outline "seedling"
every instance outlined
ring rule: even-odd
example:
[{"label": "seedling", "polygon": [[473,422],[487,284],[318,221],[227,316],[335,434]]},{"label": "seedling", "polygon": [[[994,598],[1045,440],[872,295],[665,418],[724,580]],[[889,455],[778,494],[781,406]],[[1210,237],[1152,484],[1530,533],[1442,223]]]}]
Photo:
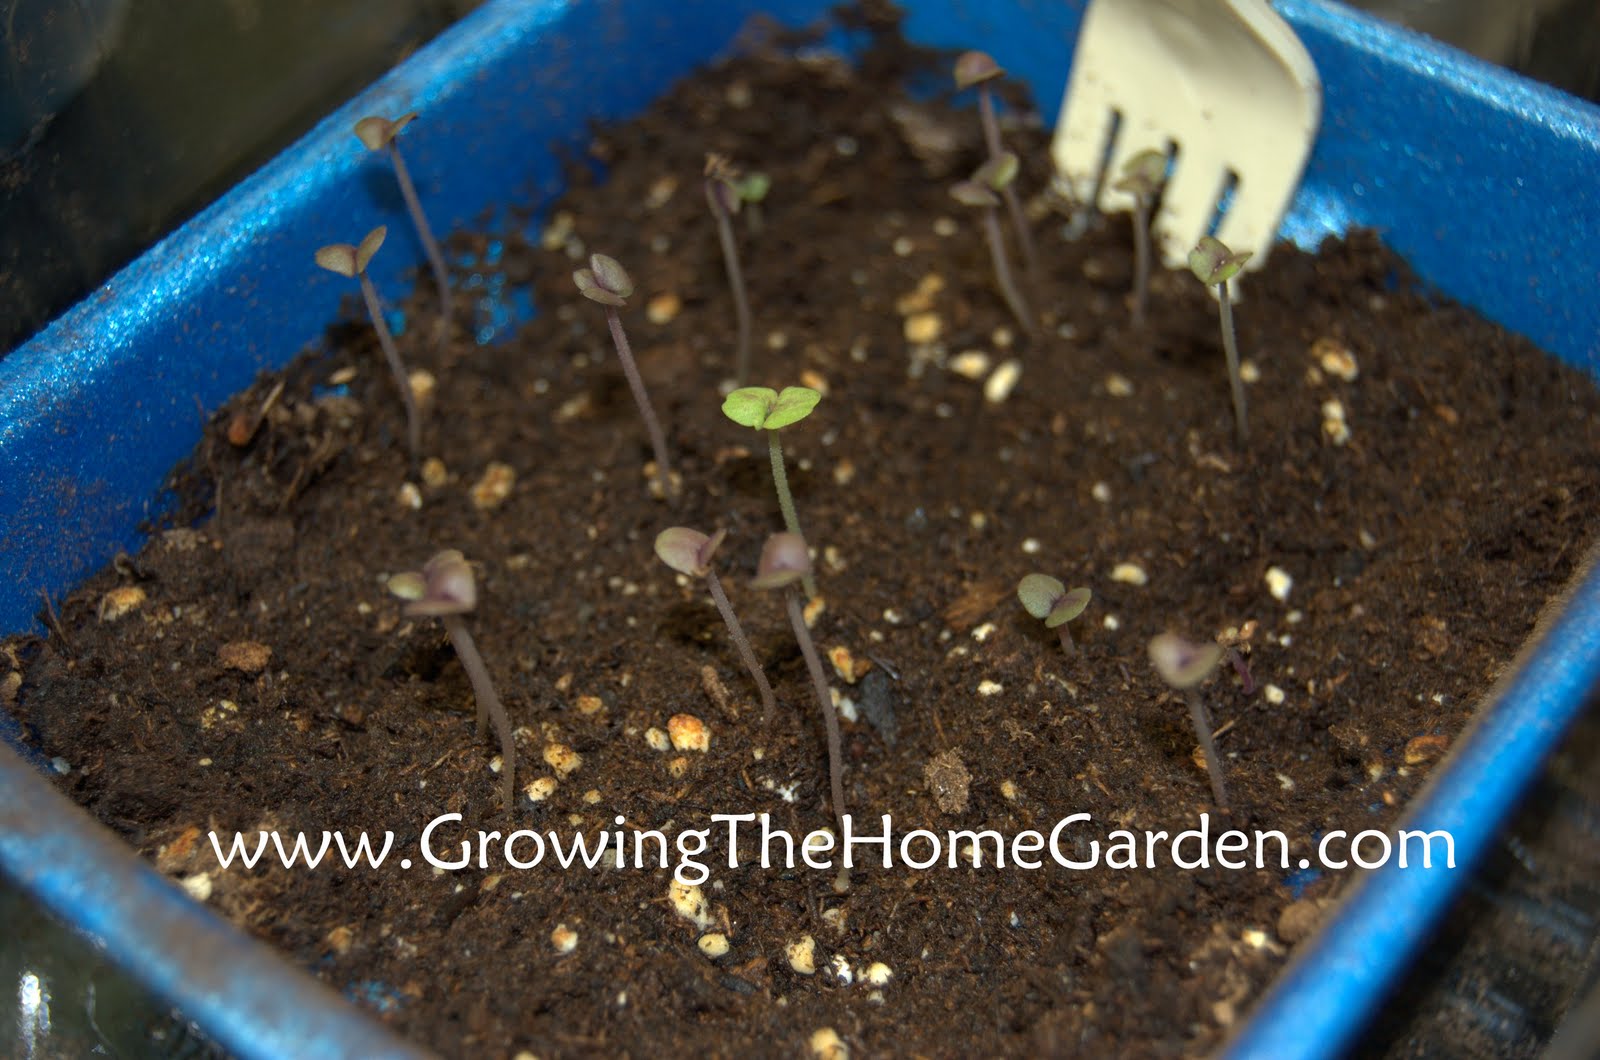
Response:
[{"label": "seedling", "polygon": [[612,338],[654,451],[657,484],[663,499],[670,499],[673,495],[670,468],[664,434],[649,399],[620,320],[618,308],[625,305],[634,288],[630,277],[619,263],[606,255],[596,254],[590,257],[590,268],[575,271],[572,277],[581,294],[603,306]]},{"label": "seedling", "polygon": [[1188,257],[1189,268],[1201,282],[1215,288],[1219,307],[1219,317],[1232,394],[1238,444],[1243,446],[1247,439],[1247,411],[1232,315],[1229,283],[1239,272],[1251,256],[1250,252],[1233,253],[1223,242],[1208,235],[1202,237]]},{"label": "seedling", "polygon": [[398,148],[397,137],[400,131],[418,116],[415,111],[395,119],[373,116],[361,118],[354,126],[354,133],[369,150],[386,152],[393,166],[402,196],[426,254],[438,289],[441,319],[449,318],[452,304],[448,272],[442,252],[424,213],[408,168]]},{"label": "seedling", "polygon": [[1083,586],[1068,590],[1060,580],[1043,574],[1034,573],[1024,577],[1019,583],[1017,591],[1020,602],[1030,615],[1043,621],[1047,628],[1056,629],[1063,649],[1069,655],[1074,654],[1076,649],[1067,624],[1085,610],[1092,597],[1091,590]]},{"label": "seedling", "polygon": [[795,583],[810,576],[811,565],[807,543],[799,534],[783,532],[771,535],[763,546],[756,575],[750,584],[755,588],[765,590],[784,590],[786,609],[807,666],[826,727],[833,809],[841,824],[846,813],[842,779],[842,738],[831,695],[817,651],[804,621],[799,596],[794,589]]},{"label": "seedling", "polygon": [[758,202],[765,196],[769,183],[759,174],[749,179],[742,177],[722,155],[707,154],[704,174],[704,188],[706,197],[717,225],[727,278],[735,304],[737,327],[735,383],[743,387],[749,376],[751,348],[751,315],[731,220],[745,202]]},{"label": "seedling", "polygon": [[378,226],[369,232],[357,246],[343,243],[324,246],[315,251],[315,260],[318,265],[339,275],[358,279],[367,310],[389,368],[402,398],[407,418],[408,449],[413,464],[419,459],[421,444],[421,424],[415,397],[410,384],[409,377],[384,317],[377,293],[367,273],[367,266],[386,238],[386,226]]},{"label": "seedling", "polygon": [[710,536],[688,527],[673,527],[658,533],[654,547],[658,558],[669,567],[687,576],[704,579],[740,656],[756,684],[762,698],[764,722],[770,723],[775,703],[773,691],[711,564],[712,557],[726,535],[725,529]]},{"label": "seedling", "polygon": [[[959,56],[954,67],[954,77],[958,90],[977,87],[980,118],[989,162],[998,162],[1006,152],[1001,143],[991,84],[1004,76],[1005,71],[986,52],[968,51]],[[1040,285],[1039,268],[1036,251],[1021,203],[1013,185],[1009,181],[997,190],[1005,202],[1016,237],[1021,248],[1030,286],[1037,293]]]},{"label": "seedling", "polygon": [[1030,308],[1014,278],[1006,252],[998,216],[999,191],[1009,186],[1017,171],[1018,161],[1014,154],[1007,152],[981,165],[970,179],[952,185],[949,192],[959,203],[980,210],[997,285],[1011,312],[1025,332],[1032,336],[1037,336],[1037,325]]},{"label": "seedling", "polygon": [[1206,763],[1214,798],[1219,810],[1228,808],[1221,766],[1213,738],[1210,717],[1199,695],[1198,686],[1212,673],[1223,657],[1223,648],[1215,643],[1195,644],[1176,634],[1162,633],[1151,639],[1148,648],[1150,658],[1162,680],[1175,689],[1184,693],[1188,703],[1192,720]]},{"label": "seedling", "polygon": [[458,550],[444,550],[436,554],[417,572],[404,572],[393,575],[387,582],[391,594],[406,601],[405,613],[414,617],[435,616],[440,618],[473,688],[476,705],[476,727],[479,740],[486,735],[487,724],[492,721],[501,746],[502,764],[501,774],[504,805],[509,815],[514,805],[516,760],[513,736],[509,719],[492,683],[489,673],[461,616],[475,609],[477,599],[475,579],[472,569]]},{"label": "seedling", "polygon": [[[799,539],[801,534],[792,495],[789,489],[779,437],[780,429],[802,420],[811,413],[822,397],[818,391],[802,386],[789,386],[780,393],[766,387],[744,387],[731,392],[724,401],[722,410],[729,419],[740,425],[766,431],[773,478],[787,532]],[[808,562],[801,579],[808,598],[816,597],[816,587]]]},{"label": "seedling", "polygon": [[1133,221],[1135,236],[1135,276],[1133,310],[1133,324],[1137,329],[1145,326],[1151,263],[1151,213],[1167,168],[1167,157],[1161,152],[1148,148],[1135,154],[1126,162],[1114,187],[1134,197]]}]

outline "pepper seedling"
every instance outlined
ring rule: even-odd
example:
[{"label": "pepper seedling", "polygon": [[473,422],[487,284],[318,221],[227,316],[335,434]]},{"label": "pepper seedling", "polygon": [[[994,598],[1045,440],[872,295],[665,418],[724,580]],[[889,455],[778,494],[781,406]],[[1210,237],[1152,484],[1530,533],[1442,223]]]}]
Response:
[{"label": "pepper seedling", "polygon": [[1151,265],[1151,213],[1169,162],[1165,153],[1152,149],[1145,149],[1131,156],[1122,168],[1120,177],[1113,187],[1134,197],[1133,221],[1135,242],[1135,270],[1132,318],[1134,326],[1141,329],[1145,326]]},{"label": "pepper seedling", "polygon": [[430,558],[420,571],[395,573],[387,582],[391,594],[407,602],[404,609],[407,615],[419,617],[435,616],[440,618],[473,688],[476,706],[476,727],[479,740],[485,736],[488,722],[492,722],[501,746],[502,764],[501,774],[504,805],[508,814],[512,811],[514,803],[516,761],[513,734],[509,719],[462,616],[476,608],[477,596],[475,578],[471,567],[458,550],[442,550]]},{"label": "pepper seedling", "polygon": [[1199,695],[1198,686],[1212,673],[1223,657],[1223,648],[1215,643],[1196,644],[1176,634],[1162,633],[1151,639],[1148,649],[1150,659],[1163,681],[1176,690],[1184,693],[1189,707],[1191,719],[1205,759],[1214,798],[1219,809],[1227,810],[1228,806],[1221,766],[1212,732],[1210,716]]},{"label": "pepper seedling", "polygon": [[406,411],[408,448],[413,464],[419,459],[421,446],[421,427],[419,413],[408,375],[383,314],[379,298],[367,272],[367,266],[386,238],[386,226],[378,226],[370,231],[358,245],[342,243],[323,246],[315,252],[316,265],[342,276],[358,279],[367,311]]},{"label": "pepper seedling", "polygon": [[1044,574],[1034,573],[1021,578],[1017,591],[1019,599],[1026,611],[1035,618],[1042,620],[1047,628],[1056,629],[1063,649],[1069,655],[1075,654],[1075,644],[1066,624],[1083,613],[1092,597],[1092,591],[1085,586],[1068,590],[1060,580]]},{"label": "pepper seedling", "polygon": [[409,112],[394,120],[379,116],[368,116],[357,121],[352,131],[368,150],[386,152],[392,164],[403,199],[428,259],[438,290],[441,319],[448,319],[451,309],[450,281],[443,254],[424,213],[408,168],[400,152],[397,141],[398,133],[418,116],[416,112]]},{"label": "pepper seedling", "polygon": [[[996,163],[1007,153],[1001,143],[991,84],[1004,76],[1005,72],[989,54],[979,51],[968,51],[959,56],[954,65],[953,75],[958,91],[973,87],[977,88],[980,118],[989,162]],[[1021,249],[1030,286],[1037,295],[1040,284],[1038,258],[1023,208],[1012,183],[1008,181],[996,190],[1005,202],[1013,229]]]},{"label": "pepper seedling", "polygon": [[727,534],[722,528],[710,536],[688,527],[672,527],[658,534],[654,546],[657,557],[669,567],[687,576],[703,579],[741,657],[757,686],[762,699],[764,722],[770,723],[776,700],[767,678],[711,564],[712,557]]},{"label": "pepper seedling", "polygon": [[610,332],[625,374],[654,451],[657,486],[663,499],[671,499],[674,494],[671,488],[671,474],[664,434],[651,404],[620,319],[618,308],[625,305],[634,288],[630,276],[616,260],[602,254],[593,254],[590,259],[590,267],[574,272],[573,279],[581,294],[604,307]]},{"label": "pepper seedling", "polygon": [[1231,306],[1229,283],[1239,272],[1251,256],[1250,252],[1234,252],[1214,236],[1206,235],[1188,255],[1189,268],[1201,282],[1215,289],[1219,308],[1219,318],[1231,389],[1238,443],[1243,447],[1247,439],[1247,412]]},{"label": "pepper seedling", "polygon": [[704,172],[704,189],[707,201],[716,222],[728,282],[735,304],[737,328],[737,345],[735,363],[735,384],[742,387],[749,377],[751,348],[751,314],[731,219],[746,202],[758,201],[765,196],[769,183],[765,179],[747,180],[720,154],[707,154]]},{"label": "pepper seedling", "polygon": [[999,192],[1010,185],[1018,169],[1017,155],[1007,152],[986,162],[967,180],[951,185],[950,193],[958,202],[981,211],[982,221],[997,285],[1009,309],[1025,332],[1033,337],[1037,337],[1038,327],[1028,303],[1015,281],[1008,259],[998,216]]},{"label": "pepper seedling", "polygon": [[803,537],[796,533],[781,532],[769,536],[763,547],[752,587],[762,590],[783,590],[787,613],[806,663],[826,728],[833,809],[841,825],[846,812],[842,779],[842,737],[832,698],[816,648],[805,623],[798,594],[794,590],[794,584],[810,576],[811,570],[809,548]]},{"label": "pepper seedling", "polygon": [[[744,387],[728,393],[721,409],[729,419],[740,425],[766,431],[773,478],[787,532],[797,537],[802,536],[788,483],[779,437],[780,430],[807,417],[820,401],[821,393],[805,386],[788,386],[780,393],[766,387]],[[816,597],[816,587],[808,562],[801,580],[808,598]]]}]

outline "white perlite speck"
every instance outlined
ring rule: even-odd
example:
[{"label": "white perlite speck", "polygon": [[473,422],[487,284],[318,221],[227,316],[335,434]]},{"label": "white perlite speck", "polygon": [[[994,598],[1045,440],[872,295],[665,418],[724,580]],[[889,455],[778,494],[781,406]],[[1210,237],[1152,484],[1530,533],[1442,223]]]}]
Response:
[{"label": "white perlite speck", "polygon": [[1264,578],[1269,591],[1274,598],[1281,602],[1287,602],[1293,583],[1292,577],[1280,567],[1272,566],[1266,572]]},{"label": "white perlite speck", "polygon": [[986,679],[978,685],[978,693],[983,696],[992,696],[998,694],[1003,691],[1003,685],[991,680]]},{"label": "white perlite speck", "polygon": [[1116,564],[1111,573],[1112,580],[1122,583],[1138,586],[1142,586],[1148,583],[1148,576],[1145,570],[1137,564],[1130,562]]},{"label": "white perlite speck", "polygon": [[1020,379],[1022,368],[1022,362],[1014,357],[1003,362],[993,371],[984,384],[984,396],[989,403],[996,404],[1003,403],[1010,395]]}]

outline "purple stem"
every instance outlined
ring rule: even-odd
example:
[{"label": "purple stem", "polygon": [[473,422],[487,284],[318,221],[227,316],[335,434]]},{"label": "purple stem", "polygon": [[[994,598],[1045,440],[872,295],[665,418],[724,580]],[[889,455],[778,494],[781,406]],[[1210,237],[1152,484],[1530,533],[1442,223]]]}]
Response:
[{"label": "purple stem", "polygon": [[620,320],[620,316],[615,306],[606,306],[607,321],[626,377],[645,425],[654,451],[657,481],[664,499],[670,500],[673,495],[670,485],[670,471],[664,434],[652,407]]},{"label": "purple stem", "polygon": [[502,763],[501,775],[503,796],[506,812],[511,814],[514,802],[516,761],[513,734],[508,717],[492,683],[487,669],[463,620],[460,615],[448,614],[440,616],[474,691],[477,712],[476,719],[477,733],[480,739],[485,735],[485,718],[492,720],[501,745]]},{"label": "purple stem", "polygon": [[1064,651],[1069,657],[1076,654],[1075,644],[1073,639],[1066,624],[1063,624],[1057,627],[1059,640]]},{"label": "purple stem", "polygon": [[1135,274],[1133,320],[1134,328],[1143,329],[1146,324],[1146,310],[1148,299],[1151,251],[1150,244],[1148,205],[1145,196],[1136,196],[1133,218],[1135,233]]},{"label": "purple stem", "polygon": [[738,620],[715,572],[707,570],[706,579],[710,593],[723,618],[740,656],[758,687],[762,699],[764,723],[770,724],[775,702],[775,697],[767,678]]},{"label": "purple stem", "polygon": [[394,167],[401,192],[429,261],[438,288],[441,318],[448,319],[451,313],[451,300],[449,278],[442,252],[423,211],[408,169],[399,151],[397,143],[391,140],[388,146],[388,151]]},{"label": "purple stem", "polygon": [[1030,337],[1037,337],[1038,329],[1030,309],[1015,281],[1008,262],[997,210],[991,206],[984,209],[984,227],[997,283],[1010,310],[1020,325]]},{"label": "purple stem", "polygon": [[1248,434],[1247,425],[1246,399],[1240,369],[1240,359],[1235,335],[1228,284],[1224,281],[1218,285],[1219,313],[1235,417],[1237,440],[1242,448],[1246,443]]},{"label": "purple stem", "polygon": [[1235,648],[1229,647],[1226,651],[1227,657],[1240,677],[1242,684],[1242,690],[1245,695],[1252,695],[1256,687],[1253,676],[1243,655]]},{"label": "purple stem", "polygon": [[1226,810],[1228,806],[1223,777],[1211,728],[1210,722],[1197,690],[1191,688],[1186,692],[1192,720],[1205,758],[1214,798],[1218,808]]},{"label": "purple stem", "polygon": [[751,316],[735,239],[728,211],[724,207],[714,179],[706,179],[705,194],[717,224],[727,278],[734,298],[738,331],[735,380],[738,387],[745,386],[750,372],[751,338]]},{"label": "purple stem", "polygon": [[799,596],[792,586],[785,591],[788,614],[806,662],[826,726],[833,808],[842,828],[846,812],[842,780],[842,739],[836,714],[820,660],[803,618]]},{"label": "purple stem", "polygon": [[[1022,252],[1030,286],[1037,295],[1040,288],[1039,264],[1029,228],[1018,196],[1013,185],[1008,183],[1000,191],[1004,200]],[[987,150],[990,158],[998,158],[1003,152],[991,91],[986,84],[979,84],[979,109]]]},{"label": "purple stem", "polygon": [[391,333],[384,318],[376,291],[367,273],[361,270],[358,276],[366,306],[389,368],[402,397],[407,419],[407,435],[410,458],[414,464],[419,458],[421,445],[420,433],[421,428],[418,410],[407,372],[403,364]]}]

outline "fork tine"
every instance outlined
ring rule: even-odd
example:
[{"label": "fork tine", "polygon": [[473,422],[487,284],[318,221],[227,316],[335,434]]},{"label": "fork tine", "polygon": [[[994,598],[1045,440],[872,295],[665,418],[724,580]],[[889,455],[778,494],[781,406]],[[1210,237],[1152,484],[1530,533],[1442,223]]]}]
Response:
[{"label": "fork tine", "polygon": [[1203,144],[1188,150],[1181,147],[1164,193],[1154,229],[1158,234],[1163,259],[1168,268],[1186,268],[1188,253],[1209,230],[1220,198],[1227,184],[1228,160]]},{"label": "fork tine", "polygon": [[1069,184],[1075,202],[1081,205],[1093,205],[1106,145],[1116,128],[1116,119],[1106,87],[1091,75],[1074,86],[1058,132],[1052,143],[1053,159],[1057,173],[1063,175]]}]

